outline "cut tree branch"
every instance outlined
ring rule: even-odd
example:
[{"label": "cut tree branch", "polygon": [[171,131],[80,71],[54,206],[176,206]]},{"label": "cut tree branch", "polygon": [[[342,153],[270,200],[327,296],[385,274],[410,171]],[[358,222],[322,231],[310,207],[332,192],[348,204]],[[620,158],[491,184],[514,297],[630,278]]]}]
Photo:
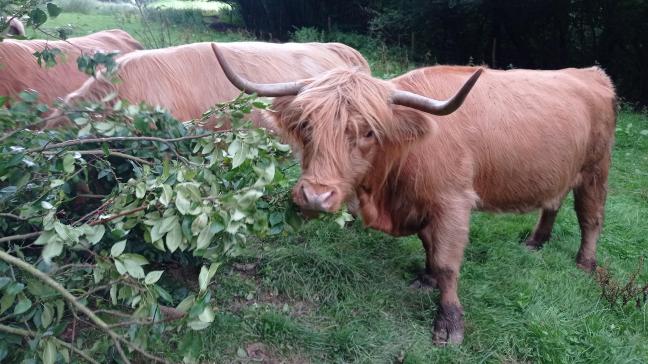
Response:
[{"label": "cut tree branch", "polygon": [[204,133],[206,134],[192,135],[176,138],[169,138],[167,139],[158,137],[142,136],[107,137],[101,138],[76,139],[54,144],[49,144],[42,147],[26,149],[25,153],[42,152],[48,150],[68,147],[70,146],[95,143],[104,143],[130,141],[151,141],[164,143],[170,145],[176,142],[188,140],[199,139],[214,135],[216,133]]},{"label": "cut tree branch", "polygon": [[39,232],[34,232],[25,234],[9,236],[1,238],[0,239],[0,243],[19,240],[24,240],[37,237],[41,235],[44,231],[37,231]]},{"label": "cut tree branch", "polygon": [[146,357],[153,360],[164,363],[169,363],[165,359],[156,357],[139,348],[134,344],[124,339],[110,328],[108,324],[99,317],[91,310],[76,299],[68,290],[55,280],[32,265],[7,253],[3,250],[0,250],[0,260],[17,267],[27,272],[54,289],[73,307],[89,318],[93,323],[107,334],[113,341],[124,362],[130,363],[119,342],[122,342]]},{"label": "cut tree branch", "polygon": [[90,226],[93,226],[103,224],[124,216],[132,214],[145,210],[148,206],[149,205],[145,205],[134,209],[122,212],[112,216],[92,222],[89,223]]},{"label": "cut tree branch", "polygon": [[[81,350],[75,347],[69,343],[59,339],[55,337],[51,337],[56,343],[67,348],[80,356],[88,362],[94,364],[99,364],[99,362],[95,360],[87,354]],[[0,331],[11,334],[26,337],[34,337],[37,335],[26,330],[18,328],[0,324]]]},{"label": "cut tree branch", "polygon": [[[117,157],[132,160],[142,164],[151,165],[155,164],[151,162],[138,157],[133,156],[117,151],[109,150],[109,156]],[[78,153],[81,155],[105,155],[105,152],[102,150],[81,150],[77,151],[69,151],[72,153]],[[55,152],[47,152],[46,150],[45,154],[58,154]]]}]

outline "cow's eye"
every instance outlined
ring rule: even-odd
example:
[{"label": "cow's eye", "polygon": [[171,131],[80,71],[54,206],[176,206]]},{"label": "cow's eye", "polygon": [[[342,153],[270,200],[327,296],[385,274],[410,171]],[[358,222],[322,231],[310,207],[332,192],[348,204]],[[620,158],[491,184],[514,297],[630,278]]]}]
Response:
[{"label": "cow's eye", "polygon": [[369,131],[365,133],[364,138],[373,138],[374,136],[374,132],[373,130],[369,130]]}]

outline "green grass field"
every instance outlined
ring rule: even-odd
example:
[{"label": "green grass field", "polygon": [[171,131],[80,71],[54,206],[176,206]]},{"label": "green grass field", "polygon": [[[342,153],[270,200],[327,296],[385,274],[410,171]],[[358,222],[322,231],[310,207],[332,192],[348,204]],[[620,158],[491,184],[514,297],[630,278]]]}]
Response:
[{"label": "green grass field", "polygon": [[[118,12],[114,14],[98,14],[64,13],[53,19],[49,19],[42,29],[49,33],[56,34],[56,30],[61,27],[71,29],[70,36],[80,36],[90,34],[102,30],[118,28],[126,31],[141,42],[147,48],[153,48],[198,42],[211,41],[219,41],[223,42],[250,39],[247,34],[236,32],[212,32],[205,26],[201,25],[175,24],[161,14],[166,23],[161,24],[156,17],[146,25],[142,22],[137,14],[130,12]],[[28,27],[28,35],[40,38],[44,37],[43,33],[37,32]]]},{"label": "green grass field", "polygon": [[204,0],[200,1],[193,1],[171,0],[160,0],[152,2],[148,5],[154,8],[161,7],[159,8],[178,9],[198,9],[208,13],[216,13],[223,10],[227,10],[232,9],[230,5],[217,1],[208,1]]},{"label": "green grass field", "polygon": [[[611,307],[601,296],[601,290],[594,279],[576,268],[574,260],[579,243],[578,226],[570,198],[563,206],[556,225],[553,238],[540,252],[530,252],[520,244],[535,225],[536,215],[498,215],[475,213],[471,225],[471,240],[461,272],[460,293],[466,316],[466,339],[463,346],[444,348],[432,347],[431,330],[436,311],[437,293],[409,289],[409,284],[424,264],[423,250],[417,238],[394,238],[362,228],[359,222],[343,230],[333,223],[311,222],[298,234],[249,244],[236,263],[224,268],[216,279],[219,310],[214,325],[200,334],[203,339],[202,361],[212,363],[270,361],[294,363],[304,362],[417,363],[648,363],[648,306]],[[598,259],[622,279],[628,276],[648,250],[648,135],[648,116],[624,111],[619,119],[604,231],[599,244]],[[96,30],[119,27],[146,41],[141,23],[135,18],[128,20],[121,16],[64,14],[46,25],[52,28],[70,23],[76,26],[76,34],[85,34]],[[177,26],[169,30],[173,44],[209,40],[236,40],[237,34],[220,34]],[[648,281],[645,268],[639,280]],[[168,358],[178,360],[173,352],[167,352]]]}]

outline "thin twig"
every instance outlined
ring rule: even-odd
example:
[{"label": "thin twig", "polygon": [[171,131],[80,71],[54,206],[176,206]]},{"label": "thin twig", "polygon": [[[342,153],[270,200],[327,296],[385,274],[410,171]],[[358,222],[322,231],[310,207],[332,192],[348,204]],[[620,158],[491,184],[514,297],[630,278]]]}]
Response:
[{"label": "thin twig", "polygon": [[145,205],[134,209],[122,212],[107,218],[102,219],[89,223],[90,226],[93,226],[107,223],[120,217],[121,217],[139,212],[145,210],[148,206],[149,205]]},{"label": "thin twig", "polygon": [[19,240],[24,240],[40,236],[44,231],[37,231],[39,232],[34,232],[25,234],[9,236],[1,238],[0,239],[0,243]]},{"label": "thin twig", "polygon": [[18,220],[24,221],[28,219],[24,218],[23,218],[17,215],[10,213],[0,213],[0,217],[11,218]]},{"label": "thin twig", "polygon": [[77,198],[83,198],[98,199],[102,199],[108,196],[108,195],[90,194],[78,194],[74,197]]},{"label": "thin twig", "polygon": [[96,138],[80,139],[74,139],[59,143],[46,145],[42,147],[27,149],[25,153],[41,152],[52,149],[63,148],[76,145],[95,143],[131,141],[152,141],[164,143],[169,145],[173,143],[188,140],[199,139],[214,135],[216,133],[204,133],[206,134],[184,136],[184,137],[164,139],[166,138],[143,136],[133,136]]},{"label": "thin twig", "polygon": [[120,342],[118,337],[111,337],[112,340],[119,354],[126,364],[131,364],[130,360],[127,357],[121,346]]},{"label": "thin twig", "polygon": [[71,268],[85,269],[86,268],[95,268],[96,266],[95,264],[83,263],[77,263],[73,264],[68,264],[61,266],[54,270],[51,274],[57,274],[61,271]]},{"label": "thin twig", "polygon": [[[69,343],[55,337],[51,337],[56,343],[67,348],[77,354],[90,363],[95,364],[99,364],[99,362],[95,360],[87,354],[81,350],[75,347]],[[19,335],[25,337],[35,337],[36,335],[26,330],[0,324],[0,331],[11,334],[15,335]]]},{"label": "thin twig", "polygon": [[[187,314],[172,307],[160,306],[160,311],[167,316],[161,320],[149,319],[134,319],[117,323],[110,325],[112,327],[118,327],[129,326],[133,324],[146,325],[152,325],[156,324],[172,322],[183,318]],[[122,316],[125,317],[133,317],[131,316]]]},{"label": "thin twig", "polygon": [[82,221],[104,210],[113,200],[113,198],[107,199],[104,203],[94,210],[83,216],[71,224],[74,225],[72,226],[76,225]]},{"label": "thin twig", "polygon": [[[118,151],[108,150],[109,157],[110,156],[118,157],[135,161],[142,164],[153,165],[155,164],[151,162],[138,157],[132,156]],[[69,151],[72,153],[78,153],[81,155],[103,155],[106,153],[102,150],[81,150],[77,151]],[[45,152],[45,154],[57,154],[57,152]]]}]

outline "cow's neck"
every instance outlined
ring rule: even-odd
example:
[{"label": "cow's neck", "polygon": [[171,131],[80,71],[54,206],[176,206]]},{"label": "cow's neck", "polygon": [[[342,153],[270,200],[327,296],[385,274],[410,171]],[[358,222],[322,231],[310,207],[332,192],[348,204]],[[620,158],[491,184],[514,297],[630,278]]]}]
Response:
[{"label": "cow's neck", "polygon": [[[404,165],[406,158],[400,160],[388,161],[382,160],[374,162],[371,169],[372,173],[365,178],[356,192],[360,205],[360,211],[364,222],[367,226],[396,236],[409,235],[416,233],[424,223],[426,218],[416,206],[419,201],[412,195],[414,179],[407,177],[408,172]],[[383,155],[395,155],[388,152]]]}]

